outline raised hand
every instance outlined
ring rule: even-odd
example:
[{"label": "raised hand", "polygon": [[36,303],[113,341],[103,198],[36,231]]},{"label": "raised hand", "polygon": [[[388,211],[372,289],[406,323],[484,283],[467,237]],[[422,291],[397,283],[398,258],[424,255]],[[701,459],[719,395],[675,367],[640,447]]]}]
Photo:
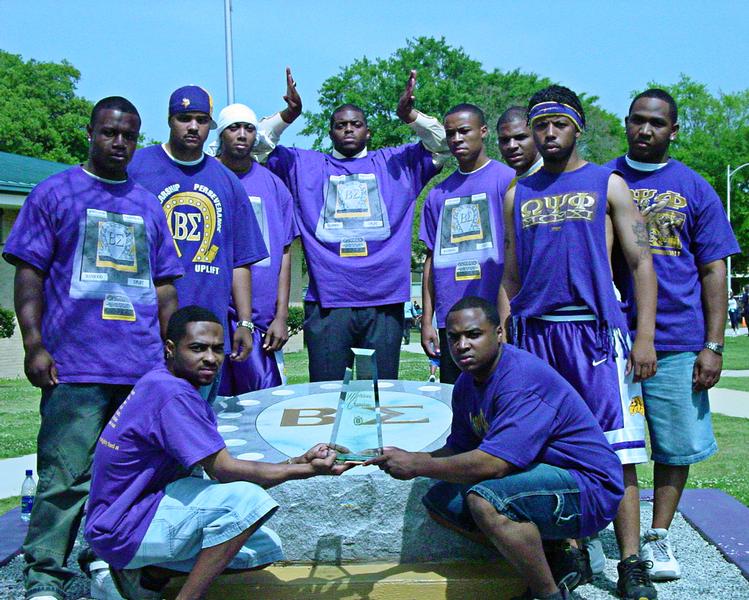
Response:
[{"label": "raised hand", "polygon": [[416,113],[414,109],[414,104],[415,98],[414,93],[416,81],[417,70],[411,70],[404,90],[399,99],[396,111],[397,116],[406,123],[412,123],[416,118]]},{"label": "raised hand", "polygon": [[286,79],[287,85],[286,92],[283,98],[287,106],[280,114],[281,118],[287,123],[291,123],[302,114],[302,100],[297,90],[296,83],[292,75],[290,67],[286,67]]}]

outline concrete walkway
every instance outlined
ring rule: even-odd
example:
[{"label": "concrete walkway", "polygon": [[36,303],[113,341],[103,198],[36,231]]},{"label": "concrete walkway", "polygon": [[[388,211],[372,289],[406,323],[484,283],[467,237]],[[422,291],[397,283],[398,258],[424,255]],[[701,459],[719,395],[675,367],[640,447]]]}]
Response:
[{"label": "concrete walkway", "polygon": [[32,469],[34,472],[34,479],[38,480],[36,472],[36,453],[30,455],[0,460],[0,498],[6,498],[20,495],[20,489],[25,477],[25,469]]}]

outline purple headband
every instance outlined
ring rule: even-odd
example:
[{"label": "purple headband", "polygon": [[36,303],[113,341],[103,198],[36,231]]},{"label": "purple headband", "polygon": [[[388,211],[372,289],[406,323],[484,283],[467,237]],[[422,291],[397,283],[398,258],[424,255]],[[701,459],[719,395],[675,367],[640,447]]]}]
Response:
[{"label": "purple headband", "polygon": [[574,124],[578,131],[582,131],[584,127],[581,115],[573,108],[567,104],[551,101],[539,103],[532,107],[529,113],[528,120],[530,126],[532,126],[534,121],[539,118],[550,116],[564,116],[570,119]]}]

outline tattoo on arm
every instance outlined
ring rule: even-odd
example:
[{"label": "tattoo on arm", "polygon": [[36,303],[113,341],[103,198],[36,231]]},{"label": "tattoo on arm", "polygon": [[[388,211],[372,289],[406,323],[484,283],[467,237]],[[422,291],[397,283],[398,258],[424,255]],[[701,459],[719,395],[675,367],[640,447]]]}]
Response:
[{"label": "tattoo on arm", "polygon": [[632,229],[635,236],[635,240],[637,245],[642,248],[649,248],[648,232],[646,226],[641,222],[636,222],[632,225]]},{"label": "tattoo on arm", "polygon": [[506,251],[510,246],[510,237],[507,235],[505,235],[504,240],[504,247]]}]

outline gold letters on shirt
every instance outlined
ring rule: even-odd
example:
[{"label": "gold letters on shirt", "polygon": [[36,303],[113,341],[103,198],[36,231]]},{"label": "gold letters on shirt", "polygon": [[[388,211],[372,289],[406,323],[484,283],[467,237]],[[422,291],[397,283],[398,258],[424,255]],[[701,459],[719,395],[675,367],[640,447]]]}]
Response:
[{"label": "gold letters on shirt", "polygon": [[[179,243],[181,241],[200,241],[200,245],[192,260],[194,262],[212,263],[219,248],[211,243],[217,227],[217,218],[216,211],[210,199],[201,193],[193,192],[182,192],[172,196],[163,206],[168,224],[176,243],[178,256],[183,256]],[[175,210],[178,206],[191,206],[200,212],[183,212]]]},{"label": "gold letters on shirt", "polygon": [[640,211],[644,214],[648,229],[650,247],[653,254],[676,256],[681,255],[682,245],[680,234],[687,216],[679,210],[687,206],[686,198],[673,191],[667,191],[660,193],[655,189],[632,189],[633,198]]},{"label": "gold letters on shirt", "polygon": [[524,202],[521,206],[522,226],[526,228],[541,225],[547,225],[559,223],[569,220],[582,220],[593,221],[595,209],[598,200],[596,192],[570,192],[567,193],[531,199]]}]

